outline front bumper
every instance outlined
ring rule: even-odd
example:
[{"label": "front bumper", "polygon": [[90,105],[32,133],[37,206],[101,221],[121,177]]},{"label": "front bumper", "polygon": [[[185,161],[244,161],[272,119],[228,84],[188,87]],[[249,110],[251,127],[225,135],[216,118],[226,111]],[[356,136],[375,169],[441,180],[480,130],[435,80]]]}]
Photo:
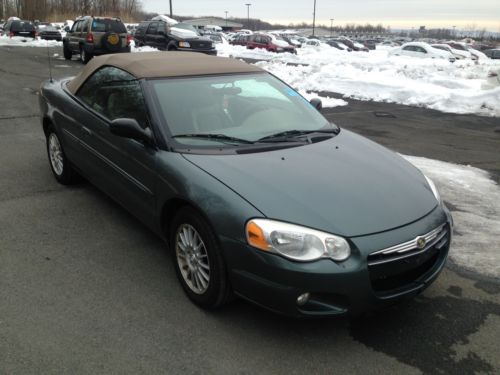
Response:
[{"label": "front bumper", "polygon": [[[452,219],[445,207],[438,207],[423,219],[401,228],[377,234],[349,239],[352,249],[352,255],[348,260],[338,263],[328,259],[305,263],[294,262],[273,254],[263,252],[243,243],[223,238],[223,247],[230,272],[229,276],[235,293],[244,298],[273,311],[292,316],[321,316],[350,314],[355,315],[389,305],[414,296],[421,292],[435,280],[443,268],[446,261],[451,240]],[[438,248],[433,248],[400,261],[391,262],[378,266],[369,265],[368,255],[378,250],[387,248],[424,234],[443,224],[447,231],[447,241]],[[310,298],[306,304],[299,306],[296,298],[303,293],[310,293]]]}]

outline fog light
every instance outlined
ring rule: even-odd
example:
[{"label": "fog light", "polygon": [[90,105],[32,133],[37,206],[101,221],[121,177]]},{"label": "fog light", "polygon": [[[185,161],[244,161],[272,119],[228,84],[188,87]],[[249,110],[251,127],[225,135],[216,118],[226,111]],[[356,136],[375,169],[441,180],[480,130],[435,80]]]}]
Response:
[{"label": "fog light", "polygon": [[305,305],[308,301],[310,297],[310,294],[308,293],[304,293],[300,295],[299,295],[297,299],[297,303],[300,307],[301,306]]}]

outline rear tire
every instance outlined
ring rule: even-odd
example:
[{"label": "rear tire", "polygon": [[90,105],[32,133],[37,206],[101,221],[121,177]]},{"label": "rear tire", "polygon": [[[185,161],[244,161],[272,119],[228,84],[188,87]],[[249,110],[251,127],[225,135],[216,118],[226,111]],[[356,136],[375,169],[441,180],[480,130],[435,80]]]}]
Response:
[{"label": "rear tire", "polygon": [[50,125],[47,130],[46,141],[47,152],[51,169],[57,181],[64,185],[70,185],[79,182],[80,177],[74,169],[65,154],[60,140],[58,135],[55,131],[53,125]]},{"label": "rear tire", "polygon": [[72,56],[72,52],[71,51],[66,44],[63,47],[63,54],[65,59],[67,60],[71,60]]},{"label": "rear tire", "polygon": [[92,55],[87,53],[82,45],[81,47],[80,45],[80,60],[81,60],[83,64],[87,64],[91,59],[93,57]]},{"label": "rear tire", "polygon": [[187,296],[197,305],[206,309],[214,309],[222,306],[230,300],[232,293],[227,276],[225,264],[222,254],[222,250],[211,227],[197,211],[190,207],[185,207],[180,209],[172,222],[169,239],[170,246],[173,255],[177,276]]}]

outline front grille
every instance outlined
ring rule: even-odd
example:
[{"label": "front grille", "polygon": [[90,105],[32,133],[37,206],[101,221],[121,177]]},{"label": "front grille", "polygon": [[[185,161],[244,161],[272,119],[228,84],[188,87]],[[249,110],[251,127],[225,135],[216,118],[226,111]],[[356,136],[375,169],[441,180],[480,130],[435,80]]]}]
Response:
[{"label": "front grille", "polygon": [[384,249],[373,252],[368,257],[368,266],[394,261],[419,254],[424,252],[436,244],[438,244],[444,240],[448,232],[447,226],[444,224],[426,234],[419,236],[412,240]]},{"label": "front grille", "polygon": [[373,290],[377,293],[385,295],[406,290],[415,287],[415,283],[429,275],[431,275],[437,264],[440,264],[445,258],[450,238],[450,230],[448,226],[444,224],[426,234],[417,237],[410,241],[371,253],[368,257],[368,267]]},{"label": "front grille", "polygon": [[208,41],[192,41],[188,42],[190,43],[192,49],[196,49],[207,50],[212,49],[212,42]]}]

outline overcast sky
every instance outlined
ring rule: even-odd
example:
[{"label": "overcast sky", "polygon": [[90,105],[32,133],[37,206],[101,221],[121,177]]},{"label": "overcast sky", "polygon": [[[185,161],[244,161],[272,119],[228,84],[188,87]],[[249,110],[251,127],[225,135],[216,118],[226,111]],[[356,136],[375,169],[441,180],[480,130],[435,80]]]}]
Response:
[{"label": "overcast sky", "polygon": [[[500,0],[317,0],[317,22],[329,25],[330,19],[334,17],[334,22],[342,25],[348,22],[382,24],[393,28],[406,27],[418,27],[422,25],[429,27],[465,27],[473,25],[479,28],[485,27],[493,31],[500,31]],[[313,0],[172,0],[174,14],[198,16],[211,15],[225,17],[225,11],[228,10],[228,17],[246,17],[248,12],[245,3],[251,3],[250,16],[270,22],[278,22],[287,24],[291,22],[312,22]],[[169,0],[142,0],[145,10],[158,13],[169,14]]]}]

